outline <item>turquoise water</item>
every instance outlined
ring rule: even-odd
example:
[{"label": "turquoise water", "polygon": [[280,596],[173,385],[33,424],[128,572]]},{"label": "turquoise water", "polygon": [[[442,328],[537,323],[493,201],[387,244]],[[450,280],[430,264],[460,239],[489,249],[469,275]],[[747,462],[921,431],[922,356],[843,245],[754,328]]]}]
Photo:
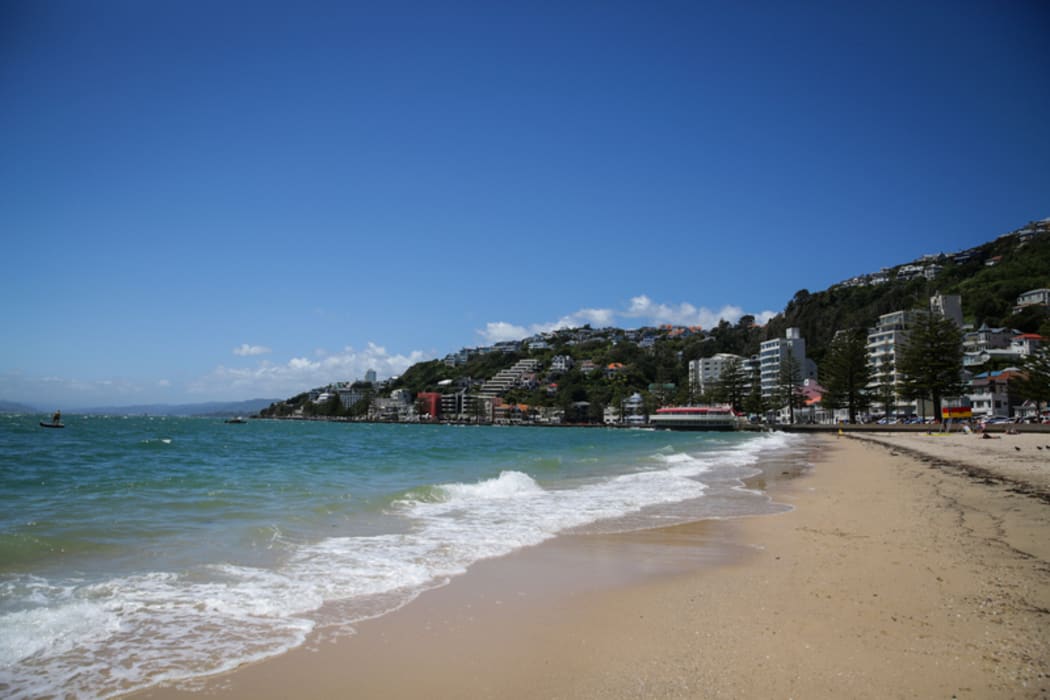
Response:
[{"label": "turquoise water", "polygon": [[795,438],[784,435],[674,433],[633,430],[471,427],[258,421],[236,426],[211,419],[67,416],[65,430],[38,428],[39,416],[0,416],[0,695],[17,698],[59,696],[106,697],[163,682],[208,675],[299,646],[319,627],[342,627],[401,606],[420,593],[464,572],[472,563],[539,543],[564,532],[627,530],[705,518],[773,510],[765,496],[740,488],[763,455],[782,455]]}]

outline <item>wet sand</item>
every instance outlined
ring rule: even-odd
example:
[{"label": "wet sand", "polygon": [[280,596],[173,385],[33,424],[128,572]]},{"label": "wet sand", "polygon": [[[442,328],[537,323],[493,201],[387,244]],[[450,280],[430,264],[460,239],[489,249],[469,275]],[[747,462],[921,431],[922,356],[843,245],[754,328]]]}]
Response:
[{"label": "wet sand", "polygon": [[[795,509],[780,515],[707,522],[629,535],[572,536],[482,564],[395,613],[358,625],[356,636],[335,640],[318,639],[306,647],[184,690],[158,689],[134,697],[325,698],[655,698],[838,697],[1050,698],[1050,506],[1039,494],[1017,488],[1019,475],[997,480],[969,470],[946,452],[952,438],[913,437],[927,445],[923,460],[895,435],[879,436],[880,444],[853,438],[814,437],[815,467],[802,475],[767,478],[772,495]],[[996,461],[969,448],[977,438],[962,446],[981,469],[996,470]],[[1016,451],[1003,439],[992,449]]]}]

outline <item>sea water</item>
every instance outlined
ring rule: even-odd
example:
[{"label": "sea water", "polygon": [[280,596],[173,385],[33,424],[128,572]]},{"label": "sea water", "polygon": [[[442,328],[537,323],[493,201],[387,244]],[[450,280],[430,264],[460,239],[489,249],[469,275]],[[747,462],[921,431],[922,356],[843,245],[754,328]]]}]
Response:
[{"label": "sea water", "polygon": [[201,418],[67,416],[64,430],[40,429],[37,416],[0,415],[0,695],[11,698],[107,697],[162,683],[198,678],[288,651],[322,630],[351,631],[355,622],[397,609],[421,593],[465,572],[472,563],[534,545],[563,533],[629,531],[700,519],[776,511],[780,507],[742,484],[763,457],[788,454],[799,439],[780,433],[679,433],[638,430],[325,423],[300,421],[251,421],[243,425]]}]

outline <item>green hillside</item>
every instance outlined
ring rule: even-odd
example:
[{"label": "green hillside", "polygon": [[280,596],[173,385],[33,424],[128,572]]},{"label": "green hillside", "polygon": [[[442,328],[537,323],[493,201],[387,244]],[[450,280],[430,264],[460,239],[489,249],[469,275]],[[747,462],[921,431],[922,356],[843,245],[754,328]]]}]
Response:
[{"label": "green hillside", "polygon": [[[961,295],[965,322],[978,326],[1005,327],[1050,336],[1050,326],[1044,306],[1013,313],[1018,295],[1028,290],[1050,287],[1050,220],[1010,234],[966,251],[927,257],[832,286],[820,292],[798,291],[781,312],[764,326],[755,325],[753,316],[745,316],[735,325],[724,321],[712,329],[644,328],[638,330],[577,328],[545,334],[539,343],[504,344],[500,347],[460,352],[461,358],[417,363],[382,389],[385,393],[403,388],[415,395],[421,392],[472,392],[499,371],[528,356],[539,361],[539,370],[527,385],[509,391],[502,397],[507,403],[560,408],[575,421],[600,421],[605,406],[617,406],[637,391],[649,410],[660,404],[721,399],[716,396],[701,397],[689,395],[688,368],[690,361],[723,352],[752,357],[764,340],[783,337],[787,328],[799,327],[810,358],[820,365],[837,330],[873,327],[881,314],[926,306],[934,293]],[[305,415],[360,415],[340,407],[336,399],[323,406],[312,405],[305,393],[263,414],[286,415],[299,406]],[[572,357],[573,367],[565,372],[551,372],[551,360],[556,356]]]},{"label": "green hillside", "polygon": [[964,321],[978,328],[982,325],[1014,328],[1023,332],[1041,332],[1050,335],[1045,308],[1032,308],[1018,314],[1012,313],[1017,297],[1027,290],[1050,287],[1050,234],[1045,232],[1023,243],[1014,235],[1006,236],[967,251],[967,259],[956,262],[955,255],[941,256],[929,262],[944,266],[934,279],[923,278],[903,280],[896,277],[903,264],[890,271],[890,280],[884,284],[860,286],[837,285],[815,294],[801,289],[780,314],[766,325],[766,338],[781,337],[787,327],[798,327],[806,341],[810,357],[819,364],[835,332],[841,329],[872,327],[880,315],[894,311],[926,306],[930,297],[937,293],[961,295]]}]

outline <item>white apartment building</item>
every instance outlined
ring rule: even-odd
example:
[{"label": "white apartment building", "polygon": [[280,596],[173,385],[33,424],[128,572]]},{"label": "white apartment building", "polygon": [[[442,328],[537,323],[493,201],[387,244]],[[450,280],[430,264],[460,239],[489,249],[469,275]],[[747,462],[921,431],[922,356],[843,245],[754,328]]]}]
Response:
[{"label": "white apartment building", "polygon": [[[879,386],[888,383],[898,385],[902,379],[897,363],[899,356],[907,342],[909,328],[914,320],[914,311],[897,311],[880,316],[875,328],[869,330],[866,347],[869,366],[872,372],[872,381],[868,389],[877,396]],[[888,412],[896,414],[902,409],[910,414],[910,408],[899,405],[900,401],[898,396]]]},{"label": "white apartment building", "polygon": [[816,379],[816,365],[806,355],[805,340],[801,337],[799,328],[787,328],[785,337],[766,341],[760,344],[759,361],[760,379],[763,396],[768,398],[774,394],[779,384],[781,366],[788,356],[793,356],[800,370],[802,380],[809,379]]},{"label": "white apartment building", "polygon": [[689,362],[689,381],[691,391],[695,394],[703,394],[719,383],[726,368],[735,362],[740,367],[746,370],[747,364],[747,358],[729,353],[719,353],[712,357],[693,360]]},{"label": "white apartment building", "polygon": [[[879,397],[878,386],[889,382],[898,387],[903,378],[898,366],[900,355],[906,346],[910,329],[915,320],[915,312],[906,310],[881,315],[875,328],[869,331],[867,345],[868,363],[872,370],[872,381],[869,385],[869,390],[875,397]],[[932,403],[925,400],[906,400],[896,393],[894,401],[887,412],[893,415],[924,415],[929,417],[932,410]],[[878,403],[879,410],[884,407]]]}]

